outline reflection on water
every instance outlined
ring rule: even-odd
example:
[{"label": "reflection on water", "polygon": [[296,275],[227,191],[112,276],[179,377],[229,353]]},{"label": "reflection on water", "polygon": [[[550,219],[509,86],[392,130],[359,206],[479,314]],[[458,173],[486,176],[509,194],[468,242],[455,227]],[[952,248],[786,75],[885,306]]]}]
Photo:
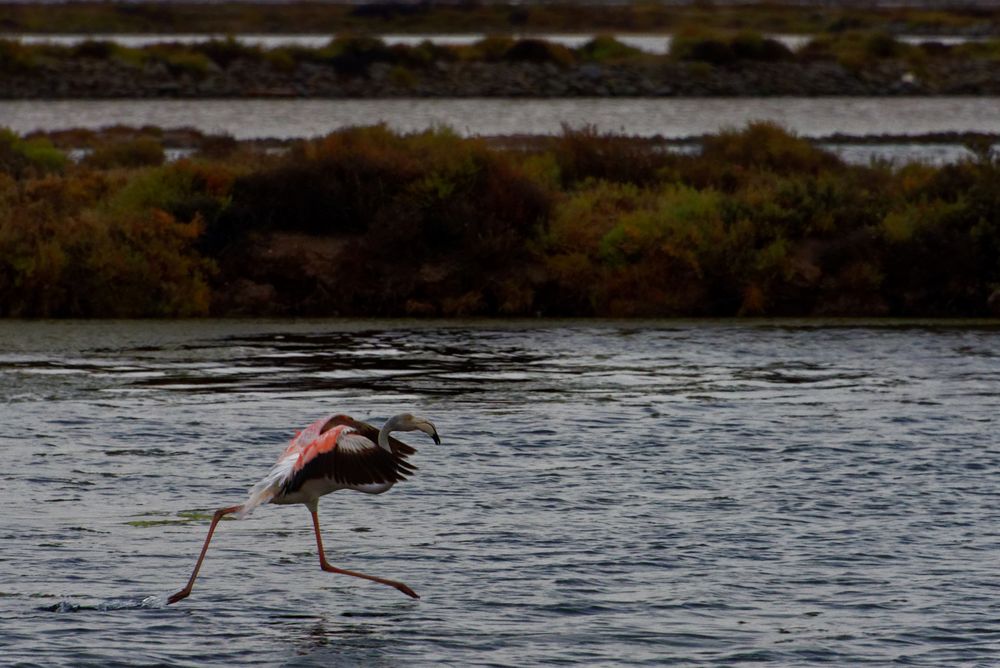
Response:
[{"label": "reflection on water", "polygon": [[[281,630],[295,640],[294,657],[294,666],[308,666],[324,667],[332,666],[398,666],[399,659],[394,656],[391,639],[364,624],[352,624],[328,623],[324,618],[304,615],[287,615],[273,620],[276,626],[285,627]],[[393,621],[405,624],[407,619],[400,617]]]},{"label": "reflection on water", "polygon": [[[995,400],[1000,374],[1000,341],[997,323],[615,322],[196,321],[162,322],[0,322],[0,329],[0,445],[8,463],[0,475],[0,643],[5,661],[73,665],[134,665],[136,656],[162,665],[536,665],[544,663],[728,665],[747,661],[785,665],[892,663],[926,666],[990,664],[1000,633],[991,605],[1000,582],[994,563],[1000,544],[1000,459]],[[212,508],[239,501],[294,432],[320,415],[341,411],[376,421],[401,410],[420,412],[438,424],[442,446],[415,440],[418,474],[386,495],[332,494],[320,502],[329,557],[334,564],[404,580],[423,596],[415,602],[392,590],[319,571],[307,511],[297,507],[263,507],[249,520],[223,522],[192,597],[175,607],[156,604],[186,581]]]}]

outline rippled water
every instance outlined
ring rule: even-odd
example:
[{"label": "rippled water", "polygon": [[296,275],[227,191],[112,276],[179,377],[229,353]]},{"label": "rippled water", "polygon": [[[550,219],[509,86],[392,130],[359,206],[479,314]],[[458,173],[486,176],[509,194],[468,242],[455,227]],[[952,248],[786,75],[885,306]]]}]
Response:
[{"label": "rippled water", "polygon": [[[533,665],[578,662],[590,665],[877,664],[990,666],[1000,655],[1000,444],[997,433],[1000,344],[997,324],[863,323],[554,323],[270,322],[0,322],[0,446],[7,462],[0,477],[0,654],[5,665]],[[403,409],[435,420],[444,444],[414,438],[418,475],[379,498],[340,491],[319,504],[331,563],[404,580],[424,597],[415,602],[388,588],[319,571],[307,511],[298,507],[264,507],[244,522],[223,522],[191,599],[163,608],[162,597],[184,585],[214,507],[239,502],[297,428],[335,410],[378,421]]]},{"label": "rippled water", "polygon": [[98,128],[118,124],[134,126],[192,127],[205,132],[227,133],[239,139],[268,137],[291,138],[319,136],[344,127],[382,122],[397,131],[410,132],[445,125],[464,135],[552,134],[561,132],[563,123],[577,128],[590,124],[601,131],[676,138],[717,132],[721,128],[737,128],[755,120],[772,120],[806,137],[816,137],[839,133],[850,135],[950,132],[1000,133],[1000,97],[872,97],[774,98],[607,98],[529,99],[478,98],[446,99],[280,99],[0,101],[0,125],[21,132],[75,128]]}]

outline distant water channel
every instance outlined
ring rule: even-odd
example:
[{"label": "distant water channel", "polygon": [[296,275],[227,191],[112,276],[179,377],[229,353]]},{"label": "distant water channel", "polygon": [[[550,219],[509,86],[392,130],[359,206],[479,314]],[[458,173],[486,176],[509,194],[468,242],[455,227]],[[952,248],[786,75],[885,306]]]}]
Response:
[{"label": "distant water channel", "polygon": [[174,127],[188,126],[207,132],[228,133],[239,139],[272,137],[285,138],[317,136],[348,126],[382,122],[399,131],[417,131],[436,126],[447,126],[464,135],[550,134],[560,132],[564,123],[576,128],[591,124],[602,131],[675,138],[715,132],[724,127],[739,127],[753,120],[771,120],[805,136],[817,137],[837,133],[852,135],[908,134],[969,131],[1000,133],[1000,98],[994,97],[793,97],[737,98],[715,97],[707,98],[590,98],[524,99],[480,98],[356,99],[60,100],[0,101],[0,125],[22,132],[80,127],[97,128],[117,124]]},{"label": "distant water channel", "polygon": [[[1000,386],[1000,324],[894,322],[478,322],[332,321],[0,322],[0,504],[0,651],[5,665],[342,666],[537,665],[834,665],[993,666],[1000,650],[1000,486],[997,397]],[[247,521],[222,523],[191,599],[165,608],[163,598],[186,582],[213,508],[240,501],[297,429],[322,415],[342,411],[377,422],[406,409],[433,419],[444,443],[415,438],[417,474],[382,497],[336,492],[319,504],[331,563],[403,580],[423,596],[418,602],[374,584],[319,571],[307,512],[299,507],[262,507]]]},{"label": "distant water channel", "polygon": [[[552,134],[561,132],[564,124],[573,127],[594,126],[600,131],[669,138],[683,138],[742,126],[753,120],[771,120],[805,137],[822,137],[837,133],[854,136],[914,134],[963,131],[1000,133],[1000,97],[904,97],[878,98],[836,97],[830,98],[638,98],[526,99],[473,98],[469,99],[346,99],[62,100],[0,101],[0,124],[21,133],[76,128],[98,128],[119,124],[132,126],[191,127],[209,133],[227,133],[239,139],[316,137],[347,126],[381,123],[401,132],[419,131],[432,127],[449,127],[464,135]],[[834,148],[851,162],[866,162],[874,157],[904,161],[951,162],[969,154],[960,146],[893,143],[885,145],[849,145]]]},{"label": "distant water channel", "polygon": [[[220,40],[230,38],[226,34],[115,34],[16,34],[0,35],[0,38],[12,39],[29,44],[41,43],[73,46],[88,40],[115,42],[124,46],[136,48],[155,44],[170,43],[194,44],[212,39]],[[329,43],[333,36],[326,34],[239,34],[230,36],[242,44],[267,48],[290,46],[320,48]],[[382,34],[376,36],[389,45],[416,45],[426,41],[440,45],[469,45],[489,36],[485,33],[430,34]],[[669,52],[672,38],[669,34],[638,34],[623,33],[612,35],[621,42],[651,54],[664,54]],[[533,33],[510,35],[514,38],[540,39],[577,49],[596,36],[590,33]],[[914,35],[900,35],[896,39],[913,44],[935,42],[943,44],[957,44],[977,40],[982,38],[953,35],[936,36]],[[794,51],[811,41],[812,36],[799,34],[768,34],[770,38],[777,40]]]}]

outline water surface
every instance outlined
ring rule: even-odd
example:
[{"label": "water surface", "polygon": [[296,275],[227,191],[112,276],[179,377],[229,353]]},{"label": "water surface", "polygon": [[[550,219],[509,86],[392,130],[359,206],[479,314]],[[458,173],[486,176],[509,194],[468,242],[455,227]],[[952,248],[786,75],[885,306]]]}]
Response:
[{"label": "water surface", "polygon": [[[1000,497],[996,399],[1000,378],[1000,340],[996,324],[856,323],[486,323],[197,321],[193,322],[0,322],[0,446],[7,462],[0,476],[0,649],[6,665],[545,665],[549,664],[628,665],[990,665],[1000,653]],[[342,411],[377,422],[403,409],[433,419],[444,443],[416,438],[418,474],[381,497],[339,491],[319,505],[331,563],[403,580],[423,596],[415,602],[388,588],[319,571],[307,512],[299,507],[262,507],[248,521],[223,523],[191,599],[163,608],[162,598],[185,583],[213,508],[240,501],[296,430],[322,415]]]},{"label": "water surface", "polygon": [[552,134],[561,132],[563,124],[575,127],[590,125],[602,131],[644,136],[687,137],[745,125],[754,120],[772,120],[806,137],[817,137],[838,133],[853,135],[952,132],[1000,133],[1000,97],[920,97],[720,98],[601,98],[535,99],[475,98],[452,99],[225,99],[191,100],[60,100],[0,101],[0,125],[21,132],[75,128],[98,128],[118,124],[134,126],[192,127],[205,132],[227,133],[239,139],[268,137],[287,138],[320,136],[343,127],[381,123],[405,133],[437,126],[447,126],[464,135]]}]

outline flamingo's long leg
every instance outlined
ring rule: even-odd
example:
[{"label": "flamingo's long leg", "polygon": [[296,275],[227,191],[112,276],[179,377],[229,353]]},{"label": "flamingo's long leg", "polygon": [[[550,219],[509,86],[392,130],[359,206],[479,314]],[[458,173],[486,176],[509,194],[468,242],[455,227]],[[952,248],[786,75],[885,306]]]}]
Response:
[{"label": "flamingo's long leg", "polygon": [[201,552],[186,587],[169,597],[168,604],[171,604],[183,599],[190,595],[194,583],[198,575],[200,568],[205,557],[211,540],[217,524],[224,516],[238,511],[243,507],[239,505],[220,509],[215,512],[211,523]]},{"label": "flamingo's long leg", "polygon": [[415,599],[420,597],[413,590],[403,583],[391,580],[356,572],[335,567],[328,563],[325,554],[321,536],[317,511],[315,509],[311,509],[320,562],[322,570],[333,573],[348,575],[376,582],[390,586]]}]

